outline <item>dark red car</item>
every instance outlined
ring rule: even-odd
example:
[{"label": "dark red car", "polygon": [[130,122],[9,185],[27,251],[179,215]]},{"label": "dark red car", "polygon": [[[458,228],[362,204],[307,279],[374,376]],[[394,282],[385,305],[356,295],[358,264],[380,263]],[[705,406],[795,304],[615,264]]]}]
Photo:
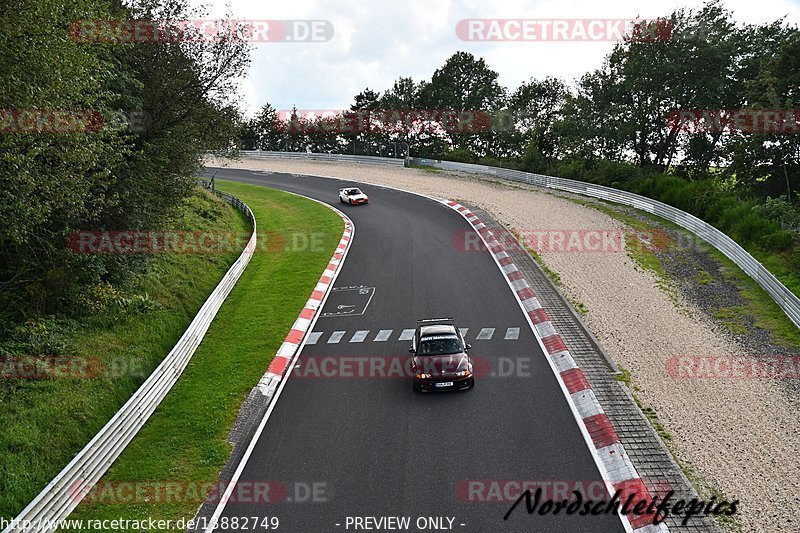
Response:
[{"label": "dark red car", "polygon": [[474,385],[473,363],[467,352],[471,346],[465,342],[460,332],[454,325],[451,319],[426,319],[418,321],[419,324],[412,339],[412,345],[409,351],[412,355],[413,390],[423,392],[471,389]]}]

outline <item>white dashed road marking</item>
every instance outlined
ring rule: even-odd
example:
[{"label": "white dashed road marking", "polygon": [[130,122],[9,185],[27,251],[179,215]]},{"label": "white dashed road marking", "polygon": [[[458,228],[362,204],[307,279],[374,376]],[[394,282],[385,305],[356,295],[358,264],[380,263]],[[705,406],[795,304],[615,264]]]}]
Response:
[{"label": "white dashed road marking", "polygon": [[332,344],[339,343],[344,335],[345,335],[346,331],[335,331],[331,336],[327,342],[328,344]]},{"label": "white dashed road marking", "polygon": [[414,329],[404,329],[401,334],[398,340],[411,340],[415,331]]},{"label": "white dashed road marking", "polygon": [[387,341],[390,337],[393,331],[394,330],[380,330],[374,340],[374,342],[383,342]]},{"label": "white dashed road marking", "polygon": [[[380,329],[370,342],[370,334],[372,330],[358,330],[352,331],[352,335],[347,342],[352,343],[377,342],[384,342],[391,341],[395,331],[401,331],[397,341],[408,341],[412,339],[416,329],[404,329],[400,330],[386,329]],[[495,334],[496,328],[473,328],[474,331],[478,331],[477,336],[472,340],[491,340]],[[514,341],[519,340],[521,327],[507,327],[504,333],[502,340],[509,341]],[[349,333],[348,331],[333,331],[325,343],[330,344],[337,344],[342,342]],[[306,342],[307,345],[314,345],[320,343],[325,332],[319,331],[309,332]],[[469,341],[468,336],[469,328],[459,328],[459,331],[466,341]]]},{"label": "white dashed road marking", "polygon": [[494,334],[495,328],[482,328],[480,332],[476,338],[478,340],[490,340]]},{"label": "white dashed road marking", "polygon": [[349,342],[354,343],[358,343],[363,342],[369,333],[369,330],[358,330],[360,331],[356,331],[352,338],[351,338]]},{"label": "white dashed road marking", "polygon": [[309,334],[306,344],[311,345],[316,344],[319,339],[322,335],[324,333],[320,332],[313,332]]}]

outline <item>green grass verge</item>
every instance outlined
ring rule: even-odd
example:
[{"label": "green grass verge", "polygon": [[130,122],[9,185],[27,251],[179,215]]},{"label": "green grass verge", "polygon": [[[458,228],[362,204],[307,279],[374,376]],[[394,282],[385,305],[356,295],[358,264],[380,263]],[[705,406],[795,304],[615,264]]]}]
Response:
[{"label": "green grass verge", "polygon": [[[769,332],[773,343],[793,349],[800,345],[800,330],[786,315],[768,293],[724,254],[693,235],[678,225],[647,212],[636,210],[641,216],[682,233],[700,249],[716,260],[724,277],[737,287],[746,304],[732,308],[719,308],[713,314],[731,333],[738,334],[746,332],[745,317],[753,317],[756,326]],[[652,225],[619,209],[629,209],[613,203],[600,204],[594,201],[562,197],[579,204],[596,209],[637,230],[652,231]],[[674,298],[675,292],[657,256],[643,247],[639,247],[629,254],[639,267],[652,271],[659,280],[658,284],[669,295]],[[709,272],[699,271],[695,281],[704,285],[711,281]],[[754,256],[769,269],[771,262],[764,256]],[[676,245],[669,241],[668,246]]]},{"label": "green grass verge", "polygon": [[[222,254],[167,254],[155,257],[148,272],[138,275],[125,290],[105,285],[101,295],[90,298],[94,312],[77,317],[49,317],[30,321],[14,330],[12,339],[5,339],[0,351],[12,357],[16,354],[63,355],[91,358],[108,370],[91,379],[64,379],[38,380],[0,379],[0,515],[9,518],[15,516],[69,461],[97,432],[141,384],[174,345],[200,307],[239,253]],[[180,217],[171,227],[178,230],[249,232],[249,223],[244,216],[217,198],[198,189],[198,193],[189,198]],[[124,308],[115,304],[120,298],[139,299],[145,306]]]},{"label": "green grass verge", "polygon": [[731,324],[738,330],[743,322],[743,316],[751,316],[755,321],[755,326],[769,332],[773,343],[795,350],[800,344],[800,329],[787,317],[785,313],[765,290],[722,253],[708,245],[704,245],[707,253],[714,257],[721,266],[721,271],[726,279],[738,287],[739,293],[746,301],[746,305],[733,308],[723,309],[719,312],[737,315],[730,319]]},{"label": "green grass verge", "polygon": [[[261,187],[217,180],[217,187],[242,199],[255,213],[259,234],[281,235],[287,245],[294,241],[293,235],[314,236],[310,241],[319,243],[310,249],[285,250],[256,253],[239,281],[223,305],[185,372],[148,422],[104,477],[101,483],[128,482],[214,482],[232,450],[226,438],[245,397],[260,379],[316,284],[341,237],[343,226],[341,218],[326,207],[299,197]],[[97,519],[127,518],[132,519],[169,519],[192,518],[201,502],[194,498],[175,498],[183,501],[167,503],[151,502],[111,503],[99,493],[97,502],[81,504],[70,518]]]},{"label": "green grass verge", "polygon": [[405,168],[412,168],[422,170],[426,172],[433,173],[440,173],[441,171],[442,170],[426,165],[414,164],[410,164]]}]

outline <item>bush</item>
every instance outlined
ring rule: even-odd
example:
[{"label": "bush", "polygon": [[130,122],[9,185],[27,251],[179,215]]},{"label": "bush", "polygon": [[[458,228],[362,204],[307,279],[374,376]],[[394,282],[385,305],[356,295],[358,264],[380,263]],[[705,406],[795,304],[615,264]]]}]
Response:
[{"label": "bush", "polygon": [[477,160],[469,150],[465,148],[457,148],[453,150],[445,153],[442,155],[442,160],[458,162],[465,163],[476,163]]},{"label": "bush", "polygon": [[0,345],[0,356],[9,356],[13,357],[26,356],[57,356],[66,355],[68,334],[73,326],[72,322],[64,320],[57,320],[51,316],[37,319],[31,319],[16,325],[9,331],[5,332],[3,341]]},{"label": "bush", "polygon": [[143,314],[156,310],[161,309],[162,306],[154,300],[146,292],[142,295],[136,294],[130,297],[122,297],[116,300],[115,304],[121,309],[128,312]]},{"label": "bush", "polygon": [[776,198],[767,198],[763,205],[759,206],[760,213],[767,218],[779,222],[782,228],[795,232],[800,233],[800,207],[790,202],[784,196]]},{"label": "bush", "polygon": [[567,179],[584,180],[587,164],[585,160],[581,159],[570,159],[572,160],[560,161],[555,163],[550,166],[548,173]]}]

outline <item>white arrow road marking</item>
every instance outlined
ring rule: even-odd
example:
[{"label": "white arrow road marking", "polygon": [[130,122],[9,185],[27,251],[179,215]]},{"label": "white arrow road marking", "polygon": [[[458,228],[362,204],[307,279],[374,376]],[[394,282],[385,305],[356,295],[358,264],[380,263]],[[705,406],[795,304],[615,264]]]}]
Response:
[{"label": "white arrow road marking", "polygon": [[507,329],[504,339],[507,340],[517,340],[519,337],[520,332],[520,328],[518,327],[512,327]]},{"label": "white arrow road marking", "polygon": [[346,331],[334,331],[333,333],[327,342],[328,344],[332,344],[339,343],[343,337],[345,335]]},{"label": "white arrow road marking", "polygon": [[481,340],[490,340],[494,334],[495,328],[482,328],[476,339]]}]

